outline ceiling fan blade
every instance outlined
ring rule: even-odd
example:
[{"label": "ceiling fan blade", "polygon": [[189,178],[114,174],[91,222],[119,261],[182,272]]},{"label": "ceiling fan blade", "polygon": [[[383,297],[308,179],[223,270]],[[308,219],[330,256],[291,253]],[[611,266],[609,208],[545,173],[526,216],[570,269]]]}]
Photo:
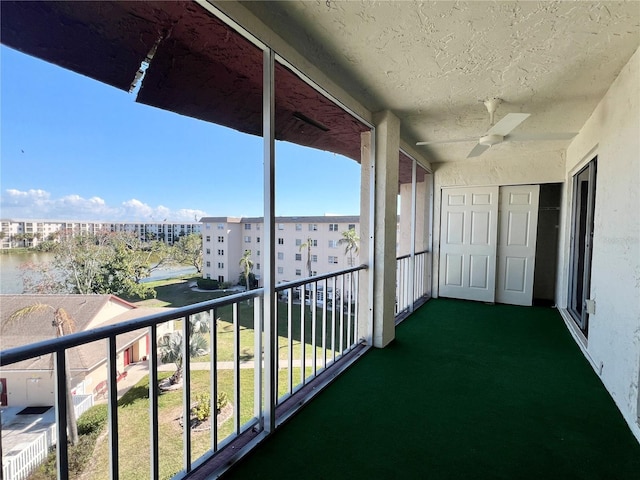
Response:
[{"label": "ceiling fan blade", "polygon": [[468,137],[470,138],[456,139],[447,140],[433,141],[425,141],[417,142],[416,144],[417,146],[424,145],[440,144],[455,143],[469,142],[473,141],[477,141],[478,137]]},{"label": "ceiling fan blade", "polygon": [[467,158],[476,157],[480,155],[485,151],[491,147],[488,145],[477,144],[471,151],[467,156]]},{"label": "ceiling fan blade", "polygon": [[510,134],[504,138],[505,140],[514,141],[539,141],[564,140],[568,140],[573,138],[578,133],[566,132],[557,132],[553,133],[546,133],[536,134],[518,133]]},{"label": "ceiling fan blade", "polygon": [[497,135],[506,136],[519,125],[531,115],[527,113],[509,113],[494,125],[485,135]]}]

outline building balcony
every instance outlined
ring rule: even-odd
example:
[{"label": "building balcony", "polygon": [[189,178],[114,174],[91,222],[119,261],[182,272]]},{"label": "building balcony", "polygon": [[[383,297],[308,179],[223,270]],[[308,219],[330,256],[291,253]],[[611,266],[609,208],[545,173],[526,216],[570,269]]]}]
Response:
[{"label": "building balcony", "polygon": [[[115,343],[119,335],[145,326],[154,342],[157,326],[170,319],[182,319],[182,335],[189,335],[187,319],[204,312],[231,323],[232,361],[226,361],[220,329],[211,330],[210,366],[217,359],[218,368],[208,368],[205,375],[196,369],[197,359],[185,359],[181,407],[182,415],[190,415],[203,378],[210,380],[207,387],[212,399],[229,384],[230,416],[226,426],[212,427],[202,448],[202,434],[182,429],[180,468],[167,467],[166,432],[162,428],[165,411],[157,388],[148,388],[168,375],[158,368],[158,351],[150,349],[148,380],[134,386],[136,397],[147,387],[149,422],[145,432],[146,444],[137,444],[147,477],[210,478],[222,475],[229,478],[298,478],[303,471],[306,478],[426,478],[631,478],[640,468],[640,447],[602,384],[568,333],[560,314],[553,308],[492,305],[438,298],[414,309],[425,297],[413,298],[404,320],[396,325],[396,338],[386,349],[370,349],[358,336],[361,309],[355,297],[348,301],[323,299],[321,293],[329,284],[346,293],[350,282],[357,286],[362,268],[281,286],[275,308],[280,319],[273,350],[261,342],[269,335],[269,326],[251,331],[260,316],[247,317],[246,313],[263,311],[265,302],[258,290],[182,308],[174,311],[0,353],[3,369],[33,353],[61,352],[102,338],[109,355],[108,405],[109,467],[93,478],[130,478],[128,409],[130,397],[118,395]],[[57,373],[56,417],[57,445],[66,444],[65,407],[64,373]],[[70,458],[67,449],[58,449],[58,478],[68,478]],[[4,478],[18,478],[14,453],[4,457]],[[247,350],[264,351],[261,369],[247,359]],[[64,372],[65,355],[57,355],[57,372]]]}]

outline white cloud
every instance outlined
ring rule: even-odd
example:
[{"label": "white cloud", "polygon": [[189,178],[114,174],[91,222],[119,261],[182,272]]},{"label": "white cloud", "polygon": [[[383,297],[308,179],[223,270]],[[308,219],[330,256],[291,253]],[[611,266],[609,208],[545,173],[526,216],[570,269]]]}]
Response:
[{"label": "white cloud", "polygon": [[32,189],[25,191],[14,189],[6,189],[0,197],[0,217],[5,218],[15,218],[61,220],[128,221],[178,221],[191,222],[207,215],[205,211],[190,209],[181,209],[173,210],[162,205],[153,207],[137,199],[126,200],[117,206],[110,206],[100,197],[85,198],[75,194],[66,195],[59,198],[52,198],[50,193],[44,190]]}]

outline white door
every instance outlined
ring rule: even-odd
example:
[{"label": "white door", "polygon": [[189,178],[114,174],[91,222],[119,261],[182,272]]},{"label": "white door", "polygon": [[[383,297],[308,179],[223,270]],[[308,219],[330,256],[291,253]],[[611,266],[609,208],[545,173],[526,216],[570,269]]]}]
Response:
[{"label": "white door", "polygon": [[499,188],[495,187],[486,187],[442,188],[441,230],[439,274],[439,296],[489,302],[494,302],[495,295],[498,199]]},{"label": "white door", "polygon": [[524,185],[522,186],[506,186],[500,188],[498,245],[496,302],[508,304],[532,306],[538,210],[539,185]]}]

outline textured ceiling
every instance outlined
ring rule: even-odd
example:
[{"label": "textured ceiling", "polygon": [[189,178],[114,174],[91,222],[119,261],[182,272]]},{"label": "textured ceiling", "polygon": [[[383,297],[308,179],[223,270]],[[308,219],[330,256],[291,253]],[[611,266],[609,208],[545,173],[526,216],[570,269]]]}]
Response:
[{"label": "textured ceiling", "polygon": [[[393,2],[321,0],[312,1],[242,2],[242,4],[371,111],[390,109],[401,119],[403,138],[411,142],[422,140],[428,141],[481,136],[489,127],[489,117],[481,100],[500,96],[504,101],[497,109],[496,122],[508,112],[524,112],[533,114],[514,133],[578,132],[616,76],[640,44],[640,2]],[[507,142],[492,148],[482,156],[496,159],[524,153],[553,154],[564,151],[569,140],[546,142]],[[475,142],[418,147],[433,162],[464,160]]]},{"label": "textured ceiling", "polygon": [[[510,111],[532,113],[513,133],[534,134],[578,131],[640,43],[640,2],[391,2],[322,0],[304,1],[240,2],[251,12],[370,111],[392,110],[401,120],[403,138],[409,142],[442,140],[481,136],[489,127],[488,115],[480,100],[495,96],[504,99],[495,116],[497,121]],[[259,50],[215,19],[194,2],[130,2],[126,1],[58,2],[1,1],[1,41],[7,45],[123,89],[128,89],[147,53],[155,52],[138,96],[138,101],[255,134],[261,133],[261,55]],[[276,72],[276,137],[285,140],[335,152],[359,159],[359,136],[365,127],[316,92],[285,68],[279,66]],[[561,159],[569,140],[545,142],[506,142],[491,148],[481,156],[494,161],[518,156],[534,159],[543,155]],[[465,160],[475,141],[443,145],[418,147],[431,162]],[[410,161],[401,161],[401,182],[410,178]]]}]

